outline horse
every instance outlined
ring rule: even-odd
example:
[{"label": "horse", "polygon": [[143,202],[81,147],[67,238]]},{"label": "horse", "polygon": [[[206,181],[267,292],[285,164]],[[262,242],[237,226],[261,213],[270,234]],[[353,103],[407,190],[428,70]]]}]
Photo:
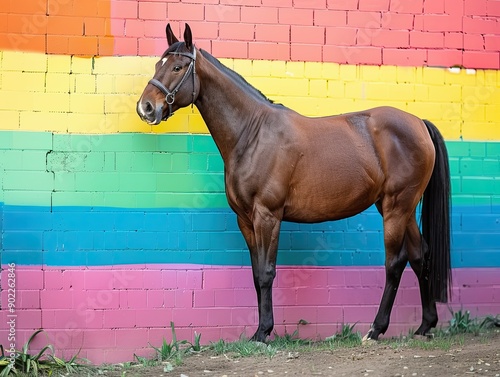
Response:
[{"label": "horse", "polygon": [[[362,111],[323,117],[309,118],[269,99],[240,75],[225,66],[208,52],[194,46],[190,26],[185,23],[184,40],[179,42],[168,23],[166,29],[167,49],[156,64],[153,78],[148,83],[138,101],[136,109],[141,119],[151,125],[156,125],[172,116],[176,109],[196,105],[223,159],[225,188],[228,204],[237,216],[237,223],[249,249],[254,283],[258,302],[258,327],[251,340],[264,342],[274,327],[272,292],[281,222],[313,223],[342,219],[358,214],[374,204],[382,216],[385,254],[385,286],[376,316],[364,340],[377,340],[388,328],[392,309],[402,274],[408,262],[418,279],[422,310],[422,321],[414,335],[427,336],[439,321],[435,302],[448,302],[451,286],[450,235],[450,176],[448,156],[444,140],[437,127],[429,121],[392,107],[379,107]],[[416,219],[417,208],[421,209],[421,232]]]}]

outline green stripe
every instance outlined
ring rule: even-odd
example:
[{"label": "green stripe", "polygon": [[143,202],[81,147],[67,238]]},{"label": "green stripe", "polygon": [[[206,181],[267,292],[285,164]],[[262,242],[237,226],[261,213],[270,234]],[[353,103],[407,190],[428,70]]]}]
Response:
[{"label": "green stripe", "polygon": [[[224,191],[223,162],[210,135],[173,134],[129,134],[87,135],[2,131],[0,135],[0,200],[9,205],[72,206],[98,206],[132,208],[228,208]],[[453,203],[459,205],[494,205],[500,202],[500,142],[471,142],[449,141],[447,147],[449,152],[452,181]]]}]

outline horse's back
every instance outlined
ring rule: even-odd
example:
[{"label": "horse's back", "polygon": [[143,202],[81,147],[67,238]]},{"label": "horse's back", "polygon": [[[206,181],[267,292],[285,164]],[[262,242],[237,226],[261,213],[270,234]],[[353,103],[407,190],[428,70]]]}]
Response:
[{"label": "horse's back", "polygon": [[[420,158],[424,158],[428,155],[430,161],[434,159],[433,144],[424,122],[414,115],[392,107],[377,107],[367,110],[320,118],[307,118],[302,122],[298,122],[298,126],[302,129],[303,138],[310,143],[309,148],[329,145],[332,158],[339,159],[339,151],[351,158],[351,163],[355,164],[359,161],[369,160],[377,164],[386,162],[390,165],[390,160],[397,164],[402,159],[413,162],[415,153],[420,154]],[[388,161],[378,161],[382,159]]]},{"label": "horse's back", "polygon": [[405,190],[408,186],[419,186],[415,195],[420,196],[428,181],[434,158],[433,146],[425,126],[419,118],[398,109],[389,107],[380,107],[363,111],[328,117],[316,118],[298,118],[293,121],[294,134],[297,140],[294,144],[301,156],[290,181],[290,189],[285,216],[294,221],[336,219],[351,216],[367,208],[388,193]]},{"label": "horse's back", "polygon": [[426,128],[422,120],[414,115],[399,109],[388,106],[382,106],[360,111],[318,118],[307,118],[314,122],[317,120],[329,127],[340,129],[345,126],[349,126],[350,130],[362,137],[367,130],[370,134],[370,137],[375,138],[377,134],[390,134],[392,138],[413,138],[415,139],[429,137]]}]

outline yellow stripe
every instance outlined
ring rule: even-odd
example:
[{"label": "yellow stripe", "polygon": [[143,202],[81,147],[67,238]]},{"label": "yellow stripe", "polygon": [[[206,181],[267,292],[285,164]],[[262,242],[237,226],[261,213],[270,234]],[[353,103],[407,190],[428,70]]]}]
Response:
[{"label": "yellow stripe", "polygon": [[[500,140],[500,128],[495,125],[500,116],[500,71],[491,70],[459,71],[455,72],[442,68],[382,66],[359,66],[312,62],[259,61],[222,59],[223,63],[238,72],[270,98],[308,116],[321,116],[356,111],[380,105],[393,106],[435,122],[447,140]],[[46,131],[64,133],[171,132],[206,133],[207,129],[196,109],[181,109],[167,122],[152,127],[140,121],[135,112],[136,101],[153,72],[157,57],[109,57],[85,58],[10,51],[0,51],[1,62],[0,129]]]}]

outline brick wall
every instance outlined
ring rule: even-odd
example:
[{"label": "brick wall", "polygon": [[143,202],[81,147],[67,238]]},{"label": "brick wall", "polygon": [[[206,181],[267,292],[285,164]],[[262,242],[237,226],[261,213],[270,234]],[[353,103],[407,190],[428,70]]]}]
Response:
[{"label": "brick wall", "polygon": [[[359,110],[380,105],[390,105],[431,120],[438,125],[447,140],[500,140],[500,130],[496,125],[500,100],[500,80],[496,70],[452,70],[430,67],[418,67],[354,65],[308,61],[302,62],[232,59],[222,59],[223,63],[232,68],[272,99],[308,116],[320,116]],[[152,73],[156,57],[95,57],[89,58],[65,55],[51,55],[13,51],[0,51],[2,88],[0,92],[0,114],[6,121],[2,129],[79,133],[151,132],[155,133],[174,132],[207,133],[206,126],[196,109],[187,108],[179,110],[174,118],[157,126],[151,127],[139,119],[135,111],[135,104]]]},{"label": "brick wall", "polygon": [[[8,263],[17,263],[17,340],[20,345],[39,327],[44,327],[52,344],[68,358],[77,353],[97,363],[132,360],[133,354],[147,355],[164,338],[170,339],[169,322],[174,321],[179,339],[193,340],[194,331],[202,334],[202,342],[237,339],[241,333],[253,334],[257,320],[248,253],[223,193],[223,163],[197,110],[183,109],[167,122],[153,128],[140,121],[135,113],[136,100],[152,73],[157,56],[166,48],[164,29],[168,19],[179,37],[186,21],[192,26],[196,46],[207,49],[271,98],[311,117],[358,110],[380,105],[392,105],[434,122],[445,136],[450,158],[453,192],[453,253],[454,280],[451,308],[471,310],[473,316],[500,312],[499,249],[500,185],[500,134],[497,125],[500,99],[498,1],[361,1],[222,0],[205,3],[178,1],[92,1],[60,0],[16,2],[11,0],[0,2],[0,214],[2,287]],[[283,224],[274,297],[277,333],[293,332],[302,318],[310,323],[299,327],[300,336],[314,338],[332,335],[343,323],[357,323],[357,329],[365,332],[374,317],[384,284],[381,218],[374,208],[344,221],[315,224]],[[396,302],[388,335],[397,335],[419,325],[420,314],[418,289],[412,272],[406,272]],[[450,317],[447,307],[440,307],[442,323]],[[447,70],[452,64],[475,69]],[[7,301],[7,290],[1,289],[1,304]],[[1,310],[0,321],[6,323],[6,310]],[[35,345],[44,346],[46,338],[40,338]]]},{"label": "brick wall", "polygon": [[187,20],[196,31],[198,46],[206,49],[217,57],[295,61],[320,61],[352,64],[430,66],[463,66],[471,68],[499,68],[499,25],[500,7],[496,0],[415,0],[410,3],[402,0],[369,1],[348,1],[326,0],[319,1],[265,0],[234,0],[203,3],[199,2],[125,0],[101,1],[52,0],[47,2],[32,0],[26,2],[5,1],[0,6],[0,48],[40,51],[51,54],[104,55],[159,55],[165,48],[164,29],[166,20],[170,21],[178,35]]},{"label": "brick wall", "polygon": [[[146,268],[132,265],[100,269],[69,267],[43,269],[24,267],[17,270],[17,340],[22,343],[38,328],[44,328],[49,337],[37,337],[32,344],[33,349],[41,348],[49,342],[56,348],[58,355],[70,358],[76,354],[97,363],[131,361],[134,354],[151,357],[152,350],[149,344],[160,345],[163,339],[170,339],[170,320],[175,323],[177,338],[193,340],[195,331],[202,336],[202,344],[220,339],[235,340],[243,334],[252,336],[257,320],[256,299],[249,267],[218,268],[155,264]],[[276,332],[280,335],[298,330],[301,338],[319,339],[336,333],[344,323],[356,324],[356,331],[366,332],[376,313],[383,288],[385,274],[383,268],[335,267],[324,268],[312,267],[297,268],[280,266],[277,271],[274,294]],[[450,318],[449,308],[456,310],[470,310],[473,317],[498,313],[499,291],[498,270],[469,268],[455,270],[453,300],[449,307],[439,305],[439,312],[442,322]],[[409,269],[404,275],[391,317],[391,325],[387,335],[399,335],[419,325],[421,315],[419,302],[418,283]],[[0,319],[4,324],[8,320],[5,309],[0,315]],[[308,321],[308,325],[298,325],[300,320]],[[3,290],[2,300],[8,295]],[[2,280],[8,274],[4,270]]]}]

